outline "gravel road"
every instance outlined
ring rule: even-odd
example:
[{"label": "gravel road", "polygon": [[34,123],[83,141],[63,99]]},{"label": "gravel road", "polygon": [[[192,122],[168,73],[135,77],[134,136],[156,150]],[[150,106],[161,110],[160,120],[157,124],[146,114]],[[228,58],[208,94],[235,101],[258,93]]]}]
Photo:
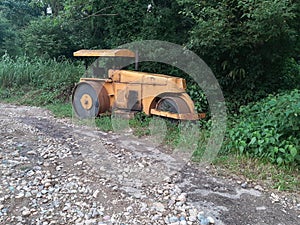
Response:
[{"label": "gravel road", "polygon": [[0,104],[0,224],[40,224],[44,225],[53,224],[163,224],[182,225],[186,224],[271,225],[300,225],[300,200],[299,195],[283,195],[279,193],[273,193],[258,185],[253,185],[238,179],[231,179],[217,176],[211,166],[203,166],[176,160],[168,154],[170,150],[155,146],[145,138],[139,139],[127,134],[107,133],[99,131],[92,127],[74,125],[70,119],[55,119],[48,110],[34,107]]}]

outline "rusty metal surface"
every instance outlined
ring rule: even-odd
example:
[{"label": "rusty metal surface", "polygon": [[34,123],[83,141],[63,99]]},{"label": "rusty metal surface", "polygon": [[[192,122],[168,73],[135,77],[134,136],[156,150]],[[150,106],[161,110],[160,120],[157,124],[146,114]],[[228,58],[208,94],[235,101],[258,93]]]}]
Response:
[{"label": "rusty metal surface", "polygon": [[166,117],[175,119],[186,120],[198,120],[199,118],[199,116],[197,114],[193,113],[187,113],[183,114],[173,113],[165,111],[155,110],[157,109],[151,109],[151,115],[154,115]]},{"label": "rusty metal surface", "polygon": [[110,102],[108,94],[106,88],[105,88],[103,83],[90,81],[84,81],[86,82],[81,82],[76,85],[73,92],[72,98],[72,102],[73,108],[76,114],[79,118],[84,118],[95,117],[102,113],[103,113],[109,110],[110,106]]},{"label": "rusty metal surface", "polygon": [[181,95],[169,96],[168,95],[161,97],[163,98],[159,99],[155,106],[155,108],[151,109],[151,114],[156,115],[163,116],[176,119],[187,120],[195,120],[199,119],[199,115],[194,111],[194,104],[190,101],[188,101],[184,95],[180,94]]},{"label": "rusty metal surface", "polygon": [[79,50],[73,53],[73,56],[90,57],[128,57],[133,58],[135,57],[135,53],[127,49],[117,49],[93,50],[81,49],[83,50]]},{"label": "rusty metal surface", "polygon": [[165,96],[159,100],[156,106],[156,109],[162,111],[170,112],[173,113],[182,114],[191,113],[192,111],[191,106],[189,106],[187,102],[186,102],[181,98],[177,96]]}]

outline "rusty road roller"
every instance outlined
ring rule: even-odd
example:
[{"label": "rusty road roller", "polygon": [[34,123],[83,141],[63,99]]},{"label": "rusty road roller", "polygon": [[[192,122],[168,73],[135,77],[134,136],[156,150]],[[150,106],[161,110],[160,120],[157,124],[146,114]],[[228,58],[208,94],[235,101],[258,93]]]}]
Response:
[{"label": "rusty road roller", "polygon": [[[194,104],[190,97],[186,92],[186,83],[184,79],[167,75],[141,72],[113,68],[108,70],[104,78],[98,78],[96,73],[94,77],[89,77],[81,78],[74,88],[72,96],[72,101],[73,109],[77,117],[82,118],[88,118],[100,116],[101,114],[114,113],[128,113],[133,114],[137,112],[143,112],[147,115],[154,115],[181,120],[197,120],[205,116],[202,114],[198,114],[195,110]],[[137,64],[137,54],[127,49],[113,49],[109,50],[81,50],[74,52],[74,56],[83,57],[123,57],[134,58]],[[98,68],[99,73],[105,71]]]}]

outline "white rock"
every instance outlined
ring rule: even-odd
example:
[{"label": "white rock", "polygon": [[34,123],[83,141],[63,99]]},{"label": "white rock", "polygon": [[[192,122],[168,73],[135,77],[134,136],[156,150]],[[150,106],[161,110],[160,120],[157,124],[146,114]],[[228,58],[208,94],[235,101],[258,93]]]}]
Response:
[{"label": "white rock", "polygon": [[52,183],[48,182],[43,185],[46,187],[50,187],[52,185],[50,184]]},{"label": "white rock", "polygon": [[259,185],[257,185],[253,188],[260,191],[261,191],[265,190]]},{"label": "white rock", "polygon": [[24,192],[22,192],[18,193],[15,197],[17,199],[25,197],[24,196]]},{"label": "white rock", "polygon": [[257,211],[262,211],[268,209],[264,206],[259,206],[257,207],[256,208]]},{"label": "white rock", "polygon": [[276,203],[280,202],[280,200],[279,196],[273,193],[271,193],[271,197],[272,203]]},{"label": "white rock", "polygon": [[151,218],[152,221],[156,221],[160,219],[161,219],[161,215],[157,214],[155,215]]},{"label": "white rock", "polygon": [[25,197],[27,198],[32,196],[31,191],[30,193],[29,191],[25,193]]},{"label": "white rock", "polygon": [[31,170],[27,172],[26,175],[29,176],[29,177],[34,175],[35,173],[35,172]]},{"label": "white rock", "polygon": [[207,219],[210,224],[215,224],[215,222],[213,218],[209,216],[208,215]]},{"label": "white rock", "polygon": [[185,193],[183,193],[179,195],[176,200],[182,202],[182,203],[186,202],[186,198],[187,194]]},{"label": "white rock", "polygon": [[82,161],[78,161],[78,162],[73,165],[75,166],[79,166],[83,164],[83,162]]},{"label": "white rock", "polygon": [[91,220],[87,220],[83,223],[86,225],[90,225],[93,224],[97,222],[96,219],[89,219]]},{"label": "white rock", "polygon": [[36,151],[32,150],[30,151],[28,151],[27,154],[30,155],[36,155],[37,154]]},{"label": "white rock", "polygon": [[198,213],[196,209],[190,209],[188,210],[190,217],[197,217],[197,215]]},{"label": "white rock", "polygon": [[189,221],[193,222],[197,220],[196,216],[189,216]]},{"label": "white rock", "polygon": [[49,183],[52,181],[49,179],[45,179],[41,180],[41,182],[42,184]]},{"label": "white rock", "polygon": [[29,216],[31,213],[29,209],[27,208],[25,208],[22,212],[22,216]]},{"label": "white rock", "polygon": [[164,212],[165,210],[165,208],[163,204],[159,202],[155,202],[154,204],[153,202],[153,209],[159,211],[160,212]]},{"label": "white rock", "polygon": [[96,198],[97,198],[98,194],[99,194],[99,190],[97,190],[93,193],[93,197]]},{"label": "white rock", "polygon": [[62,168],[62,166],[57,166],[56,169],[56,171],[60,171]]}]

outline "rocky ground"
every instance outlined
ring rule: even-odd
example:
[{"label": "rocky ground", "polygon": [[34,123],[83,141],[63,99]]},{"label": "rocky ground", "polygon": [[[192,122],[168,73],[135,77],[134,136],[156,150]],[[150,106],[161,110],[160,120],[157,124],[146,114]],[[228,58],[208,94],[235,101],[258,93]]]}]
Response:
[{"label": "rocky ground", "polygon": [[274,193],[257,184],[248,183],[238,178],[234,179],[224,178],[216,176],[210,166],[197,165],[187,162],[176,160],[168,154],[168,150],[154,145],[146,139],[138,139],[128,134],[106,133],[99,131],[92,127],[74,125],[70,119],[56,119],[46,110],[33,107],[0,104],[0,224],[149,224],[192,224],[265,225],[296,225],[300,224],[300,200],[297,194],[284,196],[279,193]]}]

